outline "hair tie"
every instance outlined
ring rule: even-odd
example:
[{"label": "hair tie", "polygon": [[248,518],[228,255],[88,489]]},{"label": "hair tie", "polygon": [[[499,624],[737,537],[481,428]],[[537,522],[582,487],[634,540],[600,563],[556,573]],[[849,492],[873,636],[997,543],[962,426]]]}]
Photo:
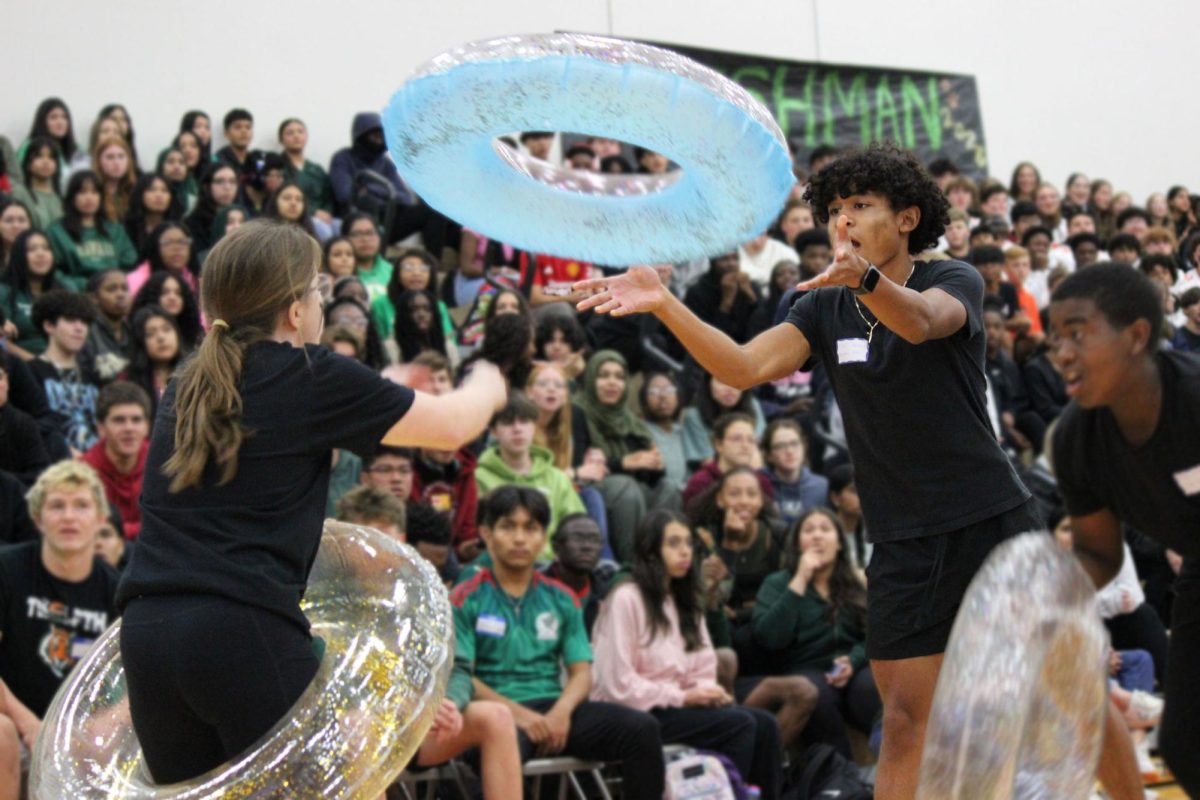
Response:
[{"label": "hair tie", "polygon": [[213,320],[210,327],[215,328],[222,327],[228,331],[230,328],[229,324],[225,321],[221,319]]}]

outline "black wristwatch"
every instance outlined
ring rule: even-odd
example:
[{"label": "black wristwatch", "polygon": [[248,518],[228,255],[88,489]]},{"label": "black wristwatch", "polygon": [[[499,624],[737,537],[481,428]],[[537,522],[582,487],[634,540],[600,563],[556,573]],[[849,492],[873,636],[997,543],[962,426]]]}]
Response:
[{"label": "black wristwatch", "polygon": [[881,277],[881,272],[873,265],[869,264],[868,269],[864,275],[858,287],[851,287],[851,291],[856,295],[865,295],[874,291]]}]

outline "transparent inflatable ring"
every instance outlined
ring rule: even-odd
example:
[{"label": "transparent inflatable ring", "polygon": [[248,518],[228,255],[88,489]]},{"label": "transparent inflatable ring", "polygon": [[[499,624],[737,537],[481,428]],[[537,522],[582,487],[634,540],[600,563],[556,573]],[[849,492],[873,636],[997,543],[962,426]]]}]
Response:
[{"label": "transparent inflatable ring", "polygon": [[[383,114],[386,139],[399,172],[428,204],[450,218],[495,239],[530,251],[616,265],[676,262],[728,252],[766,230],[781,209],[794,182],[791,160],[783,135],[769,112],[737,84],[679,54],[640,43],[588,35],[551,34],[500,38],[467,44],[429,60],[396,92]],[[575,132],[617,139],[667,155],[682,169],[663,175],[605,175],[553,165],[514,150],[496,139],[501,135],[528,130]]]},{"label": "transparent inflatable ring", "polygon": [[953,628],[935,695],[925,745],[918,796],[924,800],[1033,800],[1084,800],[1092,792],[1105,722],[1107,634],[1097,612],[1093,584],[1071,554],[1062,551],[1047,533],[1027,533],[996,547],[970,586]]},{"label": "transparent inflatable ring", "polygon": [[303,606],[314,633],[325,641],[325,653],[316,677],[285,717],[243,755],[193,780],[157,787],[148,775],[130,719],[119,649],[119,622],[110,627],[73,671],[51,704],[32,754],[29,796],[43,800],[107,798],[194,800],[224,798],[285,798],[318,799],[376,797],[399,775],[422,741],[438,710],[453,663],[453,625],[447,594],[436,572],[415,551],[375,530],[329,520],[310,577]]}]

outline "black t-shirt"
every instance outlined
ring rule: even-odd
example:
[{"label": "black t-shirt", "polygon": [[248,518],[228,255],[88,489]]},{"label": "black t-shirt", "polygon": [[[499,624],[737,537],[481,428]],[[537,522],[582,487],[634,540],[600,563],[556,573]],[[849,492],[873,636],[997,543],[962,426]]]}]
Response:
[{"label": "black t-shirt", "polygon": [[1135,448],[1125,441],[1109,408],[1081,409],[1074,400],[1064,409],[1055,432],[1053,444],[1055,474],[1069,514],[1081,517],[1107,508],[1124,522],[1189,558],[1200,558],[1200,355],[1168,350],[1155,355],[1162,381],[1162,406],[1157,426],[1147,443]]},{"label": "black t-shirt", "polygon": [[95,558],[90,576],[79,582],[69,582],[52,576],[41,562],[41,541],[32,541],[0,549],[0,676],[18,699],[39,717],[43,717],[57,689],[73,667],[117,615],[114,600],[118,579],[117,573],[99,557]]},{"label": "black t-shirt", "polygon": [[824,363],[842,414],[869,538],[874,542],[894,541],[954,531],[1013,509],[1030,497],[995,438],[986,409],[985,338],[982,321],[983,280],[974,268],[959,261],[918,262],[906,286],[919,292],[936,287],[962,302],[968,315],[963,328],[948,337],[913,346],[881,324],[876,325],[868,348],[868,320],[876,321],[864,304],[856,307],[854,294],[843,286],[809,292],[795,302],[786,320],[805,334],[816,359]]},{"label": "black t-shirt", "polygon": [[236,477],[227,485],[217,486],[218,472],[211,463],[202,489],[189,488],[173,495],[161,468],[175,448],[174,381],[161,402],[147,458],[141,503],[143,520],[137,547],[120,585],[117,602],[121,609],[138,595],[211,593],[275,612],[308,629],[299,605],[320,542],[334,447],[369,457],[388,430],[407,412],[415,397],[411,389],[393,383],[355,361],[311,345],[304,351],[287,344],[263,341],[250,347],[246,356],[241,387],[245,427],[253,432],[240,445]]}]

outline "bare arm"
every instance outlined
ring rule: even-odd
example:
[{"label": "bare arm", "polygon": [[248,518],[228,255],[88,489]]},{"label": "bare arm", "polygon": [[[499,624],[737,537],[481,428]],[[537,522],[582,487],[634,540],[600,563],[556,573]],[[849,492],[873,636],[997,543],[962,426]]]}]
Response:
[{"label": "bare arm", "polygon": [[684,303],[665,288],[654,270],[647,267],[632,267],[626,273],[614,277],[583,281],[574,285],[574,290],[597,292],[578,304],[579,311],[594,308],[597,312],[623,316],[634,313],[651,312],[670,329],[680,342],[704,368],[723,382],[744,390],[764,382],[791,375],[810,358],[812,346],[794,325],[782,324],[767,330],[744,345],[739,345],[727,335],[699,319]]},{"label": "bare arm", "polygon": [[488,362],[478,362],[462,386],[449,394],[438,396],[417,392],[410,410],[388,431],[383,440],[384,445],[399,447],[419,447],[446,450],[456,450],[479,435],[487,425],[495,411],[502,408],[507,398],[504,381],[496,367]]},{"label": "bare arm", "polygon": [[1083,516],[1071,516],[1071,522],[1074,553],[1097,587],[1103,587],[1113,580],[1119,572],[1122,565],[1124,553],[1123,542],[1119,520],[1108,508]]},{"label": "bare arm", "polygon": [[583,661],[567,664],[568,678],[561,695],[552,708],[549,713],[558,713],[569,717],[578,706],[587,699],[592,687],[591,670],[591,662]]}]

